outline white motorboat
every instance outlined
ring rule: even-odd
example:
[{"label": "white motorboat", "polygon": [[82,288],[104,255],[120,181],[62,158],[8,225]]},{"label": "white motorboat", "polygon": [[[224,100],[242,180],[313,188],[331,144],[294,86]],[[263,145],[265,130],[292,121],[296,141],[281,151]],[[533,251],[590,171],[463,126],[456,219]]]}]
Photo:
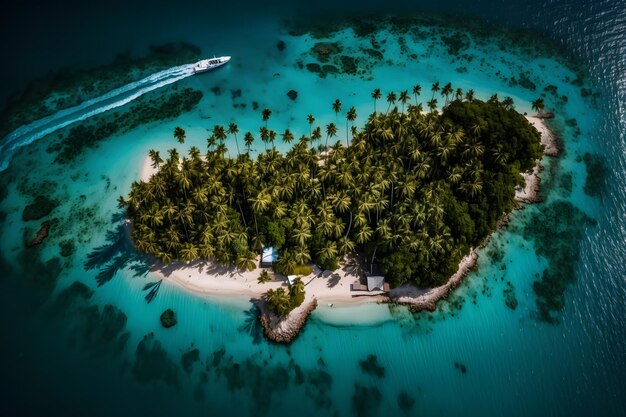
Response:
[{"label": "white motorboat", "polygon": [[211,70],[221,66],[225,64],[230,61],[231,57],[229,56],[223,56],[219,57],[216,57],[199,61],[192,67],[194,73],[199,73]]}]

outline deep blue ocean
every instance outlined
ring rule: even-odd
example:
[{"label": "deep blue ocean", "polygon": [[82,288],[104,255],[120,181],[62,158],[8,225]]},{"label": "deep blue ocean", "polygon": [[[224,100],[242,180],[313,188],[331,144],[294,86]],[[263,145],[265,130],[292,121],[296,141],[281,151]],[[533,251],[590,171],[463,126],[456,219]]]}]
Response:
[{"label": "deep blue ocean", "polygon": [[[68,126],[48,134],[44,126],[1,142],[0,201],[0,416],[208,416],[368,416],[385,415],[448,416],[626,416],[626,112],[626,8],[623,1],[456,1],[318,2],[300,5],[290,2],[213,4],[194,0],[189,2],[21,2],[1,15],[0,101],[4,103],[36,79],[62,69],[87,69],[112,63],[121,52],[140,57],[152,45],[183,41],[197,45],[205,56],[233,55],[233,61],[218,71],[192,77],[170,69],[163,77],[174,82],[158,87],[153,80],[134,88],[156,87],[127,105],[109,98],[116,110],[96,117],[122,117],[134,104],[189,87],[205,94],[196,107],[174,118],[139,125],[107,137],[63,161],[55,159]],[[296,341],[288,347],[268,343],[259,331],[253,306],[246,297],[227,299],[194,295],[164,281],[152,303],[146,303],[146,286],[157,279],[136,269],[136,254],[124,239],[117,201],[137,178],[149,148],[165,151],[174,145],[171,133],[176,125],[187,129],[187,143],[204,149],[211,125],[236,120],[242,131],[256,129],[262,121],[251,103],[273,107],[272,124],[307,134],[306,114],[314,113],[321,124],[336,117],[330,105],[336,97],[357,108],[362,123],[372,110],[371,89],[399,91],[420,82],[425,88],[435,81],[450,82],[487,99],[492,93],[514,97],[518,110],[530,112],[530,102],[542,94],[556,117],[551,126],[561,139],[565,152],[556,160],[546,161],[542,179],[545,201],[514,213],[509,227],[498,232],[480,254],[479,267],[436,312],[411,314],[404,308],[369,303],[355,307],[317,309]],[[321,78],[296,64],[310,59],[311,35],[289,33],[295,22],[318,24],[361,14],[436,17],[435,24],[421,23],[428,36],[401,39],[387,27],[376,28],[371,36],[385,47],[385,61],[368,68],[362,77],[339,74]],[[50,215],[52,235],[39,247],[27,250],[25,244],[42,222],[23,220],[22,211],[40,194],[57,201]],[[461,64],[438,40],[449,28],[470,40],[463,49],[473,58]],[[553,280],[547,291],[551,301],[562,304],[545,320],[538,307],[544,298],[534,285],[547,272]],[[349,52],[362,50],[361,39],[348,29],[331,35]],[[158,317],[167,308],[175,309],[180,322],[171,329],[163,329]],[[299,91],[294,102],[285,94],[290,88]],[[595,178],[596,192],[590,192],[590,177]]]}]

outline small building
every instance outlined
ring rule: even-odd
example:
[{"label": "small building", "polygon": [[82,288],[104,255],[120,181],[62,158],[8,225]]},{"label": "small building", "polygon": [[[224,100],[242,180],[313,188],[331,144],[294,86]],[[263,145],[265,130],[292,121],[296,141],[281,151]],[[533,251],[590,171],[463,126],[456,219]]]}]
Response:
[{"label": "small building", "polygon": [[262,253],[260,265],[263,268],[271,267],[273,263],[277,261],[278,259],[278,251],[276,248],[272,247],[265,247],[262,249]]},{"label": "small building", "polygon": [[297,275],[288,275],[287,278],[288,283],[290,287],[294,284],[293,283],[300,277]]},{"label": "small building", "polygon": [[371,292],[372,291],[389,291],[389,285],[385,283],[384,276],[380,275],[367,275],[367,290]]}]

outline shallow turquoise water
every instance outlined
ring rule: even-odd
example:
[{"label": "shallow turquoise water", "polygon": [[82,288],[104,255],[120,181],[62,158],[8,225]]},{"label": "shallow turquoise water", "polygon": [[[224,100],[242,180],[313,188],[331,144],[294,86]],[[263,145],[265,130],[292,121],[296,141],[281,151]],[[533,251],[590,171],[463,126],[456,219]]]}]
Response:
[{"label": "shallow turquoise water", "polygon": [[[295,65],[314,40],[289,36],[278,20],[265,18],[216,40],[193,36],[200,23],[195,21],[169,35],[197,42],[207,55],[229,53],[236,58],[221,70],[178,81],[176,88],[194,87],[205,93],[196,109],[171,121],[150,124],[100,142],[98,149],[85,150],[75,162],[60,166],[46,150],[55,137],[45,138],[19,150],[3,175],[9,179],[8,195],[0,204],[6,216],[0,227],[0,250],[9,267],[0,280],[3,323],[7,337],[3,349],[3,406],[7,415],[57,414],[61,415],[170,414],[287,415],[297,409],[301,415],[363,415],[404,414],[397,400],[401,391],[415,401],[408,415],[624,415],[626,407],[622,393],[626,376],[624,310],[624,112],[623,52],[624,40],[614,36],[611,25],[601,25],[601,14],[567,17],[549,4],[536,20],[582,56],[591,73],[585,86],[601,93],[594,106],[580,96],[580,89],[565,80],[576,78],[572,71],[549,57],[522,57],[517,50],[472,44],[467,52],[475,57],[462,74],[441,47],[428,53],[423,43],[408,41],[409,49],[420,55],[416,61],[401,55],[396,38],[383,31],[376,34],[392,63],[375,66],[369,81],[346,76],[321,78]],[[340,312],[320,306],[296,341],[289,347],[268,344],[260,335],[250,303],[245,298],[226,300],[190,295],[164,281],[154,301],[146,303],[144,285],[156,279],[124,268],[100,288],[94,280],[100,269],[85,270],[87,256],[110,241],[105,233],[115,230],[116,200],[138,176],[142,161],[150,147],[164,152],[175,144],[171,133],[176,125],[187,129],[187,140],[182,150],[194,145],[204,150],[212,124],[236,121],[241,131],[257,131],[262,119],[251,103],[274,110],[269,123],[280,131],[288,127],[297,135],[309,132],[305,117],[312,112],[321,126],[336,119],[330,104],[339,97],[345,109],[354,104],[361,122],[374,109],[370,93],[377,86],[385,91],[409,89],[417,82],[423,86],[422,100],[430,99],[430,83],[452,81],[455,87],[473,88],[481,99],[495,93],[514,97],[519,111],[530,111],[528,104],[540,91],[511,87],[495,75],[515,76],[521,68],[530,72],[543,85],[553,84],[570,99],[564,106],[547,97],[548,107],[555,109],[567,152],[558,162],[556,174],[544,173],[544,186],[556,177],[545,202],[515,213],[510,227],[496,234],[480,258],[480,268],[436,313],[409,314],[405,309],[367,304]],[[575,232],[574,281],[565,292],[565,306],[555,325],[539,321],[533,283],[546,267],[564,268],[535,253],[536,243],[523,237],[527,226],[540,219],[547,226]],[[32,259],[23,259],[23,236],[33,234],[38,222],[22,223],[22,207],[44,188],[62,202],[50,216],[60,220],[54,232]],[[577,157],[587,152],[600,153],[610,169],[602,199],[588,197],[583,190],[587,172]],[[77,251],[64,259],[54,291],[45,291],[35,284],[44,274],[35,262],[59,256],[59,241],[74,238]],[[598,223],[584,226],[576,210],[567,223],[550,223],[540,215],[559,201],[567,201]],[[91,299],[74,301],[64,312],[54,300],[76,280],[95,290]],[[110,316],[96,314],[108,304],[118,307],[128,317],[113,341],[107,336],[117,328]],[[383,378],[364,372],[358,363],[373,354],[384,369]],[[180,323],[168,330],[161,328],[158,315],[168,307],[176,311]],[[199,360],[187,371],[180,358],[193,347],[199,349]],[[507,282],[512,284],[518,304],[514,311],[505,305]],[[161,348],[146,353],[142,339],[151,333]],[[337,36],[346,48],[360,46],[349,31]],[[577,137],[565,121],[574,118],[582,133]],[[488,253],[499,245],[504,251],[500,262]],[[288,47],[281,54],[274,44],[282,38]],[[285,93],[292,88],[299,92],[294,102]],[[230,92],[241,88],[241,97],[233,100]],[[33,392],[41,392],[41,401],[30,401]],[[570,173],[571,191],[561,181]],[[587,4],[569,4],[587,12]],[[210,90],[219,85],[220,96]],[[245,102],[245,110],[232,104]],[[613,10],[608,2],[602,10]]]}]

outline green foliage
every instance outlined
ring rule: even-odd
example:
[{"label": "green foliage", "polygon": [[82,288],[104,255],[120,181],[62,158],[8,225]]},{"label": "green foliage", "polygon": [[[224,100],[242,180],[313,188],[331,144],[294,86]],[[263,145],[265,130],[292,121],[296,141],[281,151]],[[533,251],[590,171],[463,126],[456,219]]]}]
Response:
[{"label": "green foliage", "polygon": [[288,293],[284,288],[271,289],[266,292],[264,297],[271,311],[280,316],[284,316],[286,315],[295,308],[301,305],[305,298],[304,283],[298,278],[292,285]]},{"label": "green foliage", "polygon": [[262,270],[258,279],[258,283],[263,284],[269,282],[271,279],[269,273],[266,271],[268,270]]},{"label": "green foliage", "polygon": [[292,274],[294,275],[307,276],[311,274],[312,273],[312,269],[310,266],[306,265],[297,265],[293,270]]},{"label": "green foliage", "polygon": [[[449,100],[463,95],[447,82],[441,91],[445,103],[442,112],[421,113],[421,106],[409,104],[408,90],[400,93],[398,110],[395,94],[387,94],[387,113],[372,113],[362,131],[353,131],[351,145],[345,148],[338,140],[324,156],[317,153],[318,142],[336,137],[340,124],[314,127],[315,117],[308,117],[311,137],[303,137],[284,155],[276,151],[273,145],[277,134],[268,123],[272,111],[265,108],[262,114],[261,138],[266,149],[253,161],[247,152],[227,159],[224,142],[229,137],[224,126],[216,125],[208,142],[208,153],[202,156],[196,147],[185,157],[172,148],[167,159],[158,163],[159,171],[146,183],[135,181],[125,202],[129,217],[134,223],[133,238],[138,250],[157,256],[161,261],[206,259],[247,269],[256,251],[263,245],[272,245],[281,251],[274,270],[284,274],[305,273],[298,267],[312,261],[323,269],[336,270],[341,257],[356,250],[373,257],[393,285],[411,282],[425,286],[436,285],[447,279],[456,269],[462,256],[495,229],[497,220],[514,206],[514,186],[520,182],[520,170],[530,169],[541,152],[538,133],[520,113],[514,112],[510,98],[499,102],[496,95],[486,103],[467,95],[469,101]],[[271,303],[277,313],[284,313],[283,295],[271,292]],[[255,139],[247,134],[247,145]]]}]

